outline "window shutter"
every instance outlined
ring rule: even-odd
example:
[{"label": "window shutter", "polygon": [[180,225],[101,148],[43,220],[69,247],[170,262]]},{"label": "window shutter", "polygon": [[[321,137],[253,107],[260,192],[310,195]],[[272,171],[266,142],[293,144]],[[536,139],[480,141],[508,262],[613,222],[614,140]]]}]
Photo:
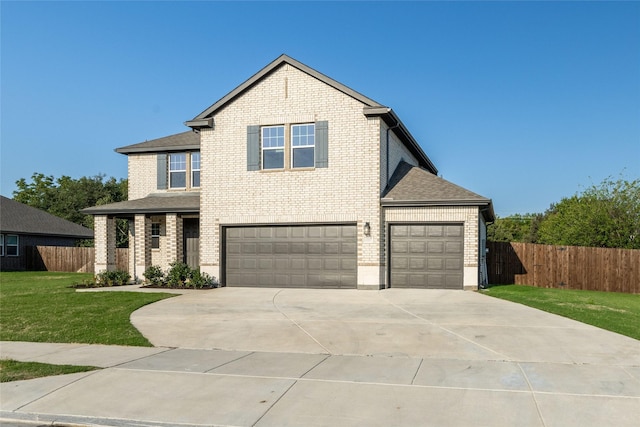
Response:
[{"label": "window shutter", "polygon": [[247,127],[247,171],[253,171],[260,170],[260,126],[255,125],[251,125]]},{"label": "window shutter", "polygon": [[167,188],[168,174],[167,165],[167,153],[161,153],[157,155],[157,189],[162,190]]},{"label": "window shutter", "polygon": [[319,121],[315,123],[315,168],[328,168],[328,121]]}]

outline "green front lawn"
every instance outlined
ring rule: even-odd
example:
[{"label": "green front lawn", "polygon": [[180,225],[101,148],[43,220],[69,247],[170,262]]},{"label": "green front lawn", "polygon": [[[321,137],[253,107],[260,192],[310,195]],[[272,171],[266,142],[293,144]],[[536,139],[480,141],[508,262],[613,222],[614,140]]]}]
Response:
[{"label": "green front lawn", "polygon": [[91,278],[92,274],[41,272],[0,272],[0,341],[16,341],[101,344],[138,346],[152,346],[130,323],[130,313],[143,306],[175,295],[156,293],[122,292],[77,292],[68,286]]},{"label": "green front lawn", "polygon": [[6,382],[26,380],[42,377],[75,373],[95,370],[100,368],[88,366],[56,365],[33,362],[22,362],[11,360],[0,360],[0,382]]},{"label": "green front lawn", "polygon": [[492,287],[482,292],[488,295],[519,303],[545,311],[566,317],[640,340],[640,295],[608,292],[555,289],[539,288],[530,286],[514,285]]}]

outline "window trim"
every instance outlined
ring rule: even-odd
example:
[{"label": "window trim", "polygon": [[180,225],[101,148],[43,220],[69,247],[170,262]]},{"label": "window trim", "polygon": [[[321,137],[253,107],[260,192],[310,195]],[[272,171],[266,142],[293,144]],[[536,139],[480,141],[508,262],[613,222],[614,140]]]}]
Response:
[{"label": "window trim", "polygon": [[[316,128],[315,121],[311,123],[299,123],[290,125],[290,159],[290,169],[311,169],[315,168],[316,153],[315,134]],[[300,146],[295,146],[294,143],[295,138],[294,131],[294,127],[308,127],[311,126],[313,131],[309,134],[310,133],[305,134],[307,140],[310,136],[313,140],[313,144],[309,144]],[[295,154],[295,150],[304,149],[309,149],[310,147],[313,151],[313,156],[312,161],[310,166],[294,166]]]},{"label": "window trim", "polygon": [[[8,256],[13,256],[18,257],[19,255],[19,236],[14,234],[7,234],[5,239],[4,237],[4,239],[6,248],[5,252],[7,257]],[[16,243],[15,244],[11,244],[7,241],[9,237],[15,237],[16,241]],[[10,248],[8,247],[15,247],[15,254],[10,254],[8,249]]]},{"label": "window trim", "polygon": [[4,245],[4,234],[0,234],[0,256],[3,257],[5,256]]}]

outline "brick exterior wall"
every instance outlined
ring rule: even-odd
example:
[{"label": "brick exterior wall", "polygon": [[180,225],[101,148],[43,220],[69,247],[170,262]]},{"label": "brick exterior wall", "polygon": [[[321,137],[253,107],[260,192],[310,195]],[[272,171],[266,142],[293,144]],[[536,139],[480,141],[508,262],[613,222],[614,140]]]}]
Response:
[{"label": "brick exterior wall", "polygon": [[107,271],[115,270],[115,257],[116,233],[115,220],[111,217],[104,215],[96,215],[94,218],[94,244],[96,249],[95,258],[95,272],[99,273],[103,271]]},{"label": "brick exterior wall", "polygon": [[156,192],[164,192],[157,190],[157,157],[155,153],[149,154],[128,154],[128,196],[129,200],[136,200],[147,196],[148,194]]},{"label": "brick exterior wall", "polygon": [[[200,257],[202,270],[219,277],[220,257],[220,226],[231,224],[323,223],[331,222],[362,223],[369,222],[371,226],[371,237],[376,243],[380,238],[380,149],[379,142],[381,127],[379,118],[366,118],[363,113],[363,104],[289,65],[285,64],[276,70],[216,114],[214,118],[214,129],[204,129],[201,133],[201,150],[202,172],[200,239],[201,243]],[[328,167],[308,170],[247,171],[247,125],[284,125],[328,120]],[[381,261],[379,245],[362,243],[362,226],[359,226],[358,264],[364,266],[379,266]]]}]

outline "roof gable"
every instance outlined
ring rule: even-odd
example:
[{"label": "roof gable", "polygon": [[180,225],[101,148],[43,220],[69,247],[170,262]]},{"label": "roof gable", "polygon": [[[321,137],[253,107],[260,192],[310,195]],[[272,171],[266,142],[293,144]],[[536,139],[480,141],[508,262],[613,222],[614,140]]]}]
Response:
[{"label": "roof gable", "polygon": [[94,237],[93,231],[80,225],[58,217],[8,198],[0,195],[0,230],[4,233],[29,234],[74,237],[84,239],[89,239]]},{"label": "roof gable", "polygon": [[215,113],[237,97],[255,85],[267,76],[285,64],[288,64],[357,100],[361,102],[367,107],[383,107],[382,105],[352,89],[290,57],[286,54],[282,54],[273,61],[219,100],[190,121],[185,122],[186,125],[194,128],[205,127],[211,127],[212,123],[208,119],[212,117]]}]

